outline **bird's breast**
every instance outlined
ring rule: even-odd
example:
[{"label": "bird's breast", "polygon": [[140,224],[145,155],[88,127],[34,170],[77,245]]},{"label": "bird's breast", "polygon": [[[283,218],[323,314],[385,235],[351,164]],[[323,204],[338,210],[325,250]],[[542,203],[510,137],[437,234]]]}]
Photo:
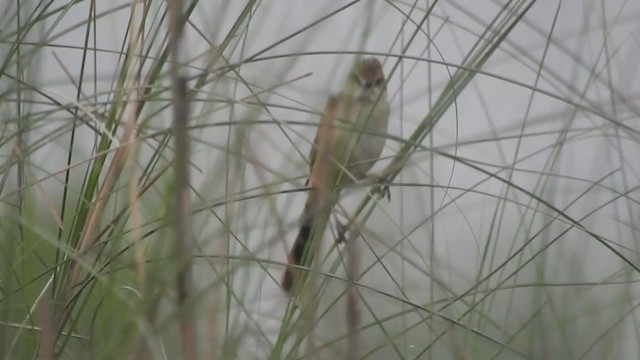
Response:
[{"label": "bird's breast", "polygon": [[345,102],[345,107],[342,112],[344,116],[344,122],[341,127],[340,136],[344,140],[339,142],[343,144],[342,150],[338,149],[349,173],[343,176],[345,182],[350,182],[356,179],[364,178],[371,168],[379,158],[383,150],[386,139],[386,135],[388,124],[389,108],[385,98],[378,101],[365,101],[359,99]]}]

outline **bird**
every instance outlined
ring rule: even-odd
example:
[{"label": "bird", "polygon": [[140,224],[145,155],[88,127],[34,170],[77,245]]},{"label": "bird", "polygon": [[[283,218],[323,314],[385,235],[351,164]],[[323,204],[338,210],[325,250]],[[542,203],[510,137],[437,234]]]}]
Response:
[{"label": "bird", "polygon": [[287,256],[287,265],[281,281],[281,287],[289,295],[300,282],[302,272],[299,266],[309,266],[313,258],[310,254],[315,231],[314,227],[325,226],[316,222],[322,211],[329,213],[337,202],[341,188],[366,178],[370,170],[379,158],[385,145],[390,111],[386,88],[387,84],[381,62],[375,57],[357,59],[348,76],[340,93],[330,96],[322,113],[309,157],[309,175],[305,184],[308,188],[307,196],[299,223],[299,229],[293,245]]}]

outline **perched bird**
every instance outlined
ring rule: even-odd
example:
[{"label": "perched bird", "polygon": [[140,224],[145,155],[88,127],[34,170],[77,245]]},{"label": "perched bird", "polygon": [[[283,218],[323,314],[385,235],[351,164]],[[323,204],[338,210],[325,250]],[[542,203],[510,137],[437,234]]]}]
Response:
[{"label": "perched bird", "polygon": [[310,253],[315,227],[327,225],[316,224],[316,219],[322,211],[328,213],[335,206],[341,188],[366,177],[368,172],[381,155],[386,139],[385,135],[388,127],[389,109],[386,88],[386,82],[381,63],[375,58],[367,58],[357,61],[348,77],[341,93],[328,99],[318,127],[314,143],[310,153],[310,172],[306,183],[310,188],[301,218],[299,231],[292,248],[288,255],[288,264],[281,282],[282,287],[288,294],[299,281],[301,271],[294,266],[298,265],[309,266],[313,257]]}]

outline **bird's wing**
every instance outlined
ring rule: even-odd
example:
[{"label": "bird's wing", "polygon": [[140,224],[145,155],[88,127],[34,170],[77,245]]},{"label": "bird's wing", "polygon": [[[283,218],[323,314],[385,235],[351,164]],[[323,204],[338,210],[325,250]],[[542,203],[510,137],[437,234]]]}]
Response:
[{"label": "bird's wing", "polygon": [[[318,151],[320,147],[325,152],[331,149],[333,141],[335,127],[334,124],[338,102],[338,96],[331,96],[326,103],[325,108],[320,120],[314,141],[310,150],[309,158],[310,174],[305,183],[305,187],[309,185],[311,177],[316,176],[318,172],[324,172],[328,170],[320,168],[326,168],[329,164],[316,166],[316,160],[318,156]],[[310,183],[313,187],[314,182]]]}]

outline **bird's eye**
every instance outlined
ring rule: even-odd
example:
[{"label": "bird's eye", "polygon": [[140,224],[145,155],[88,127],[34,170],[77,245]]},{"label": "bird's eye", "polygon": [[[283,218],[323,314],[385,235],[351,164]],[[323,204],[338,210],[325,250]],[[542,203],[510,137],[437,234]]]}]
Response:
[{"label": "bird's eye", "polygon": [[383,78],[379,78],[375,81],[374,85],[376,86],[380,86],[384,83],[384,79]]}]

